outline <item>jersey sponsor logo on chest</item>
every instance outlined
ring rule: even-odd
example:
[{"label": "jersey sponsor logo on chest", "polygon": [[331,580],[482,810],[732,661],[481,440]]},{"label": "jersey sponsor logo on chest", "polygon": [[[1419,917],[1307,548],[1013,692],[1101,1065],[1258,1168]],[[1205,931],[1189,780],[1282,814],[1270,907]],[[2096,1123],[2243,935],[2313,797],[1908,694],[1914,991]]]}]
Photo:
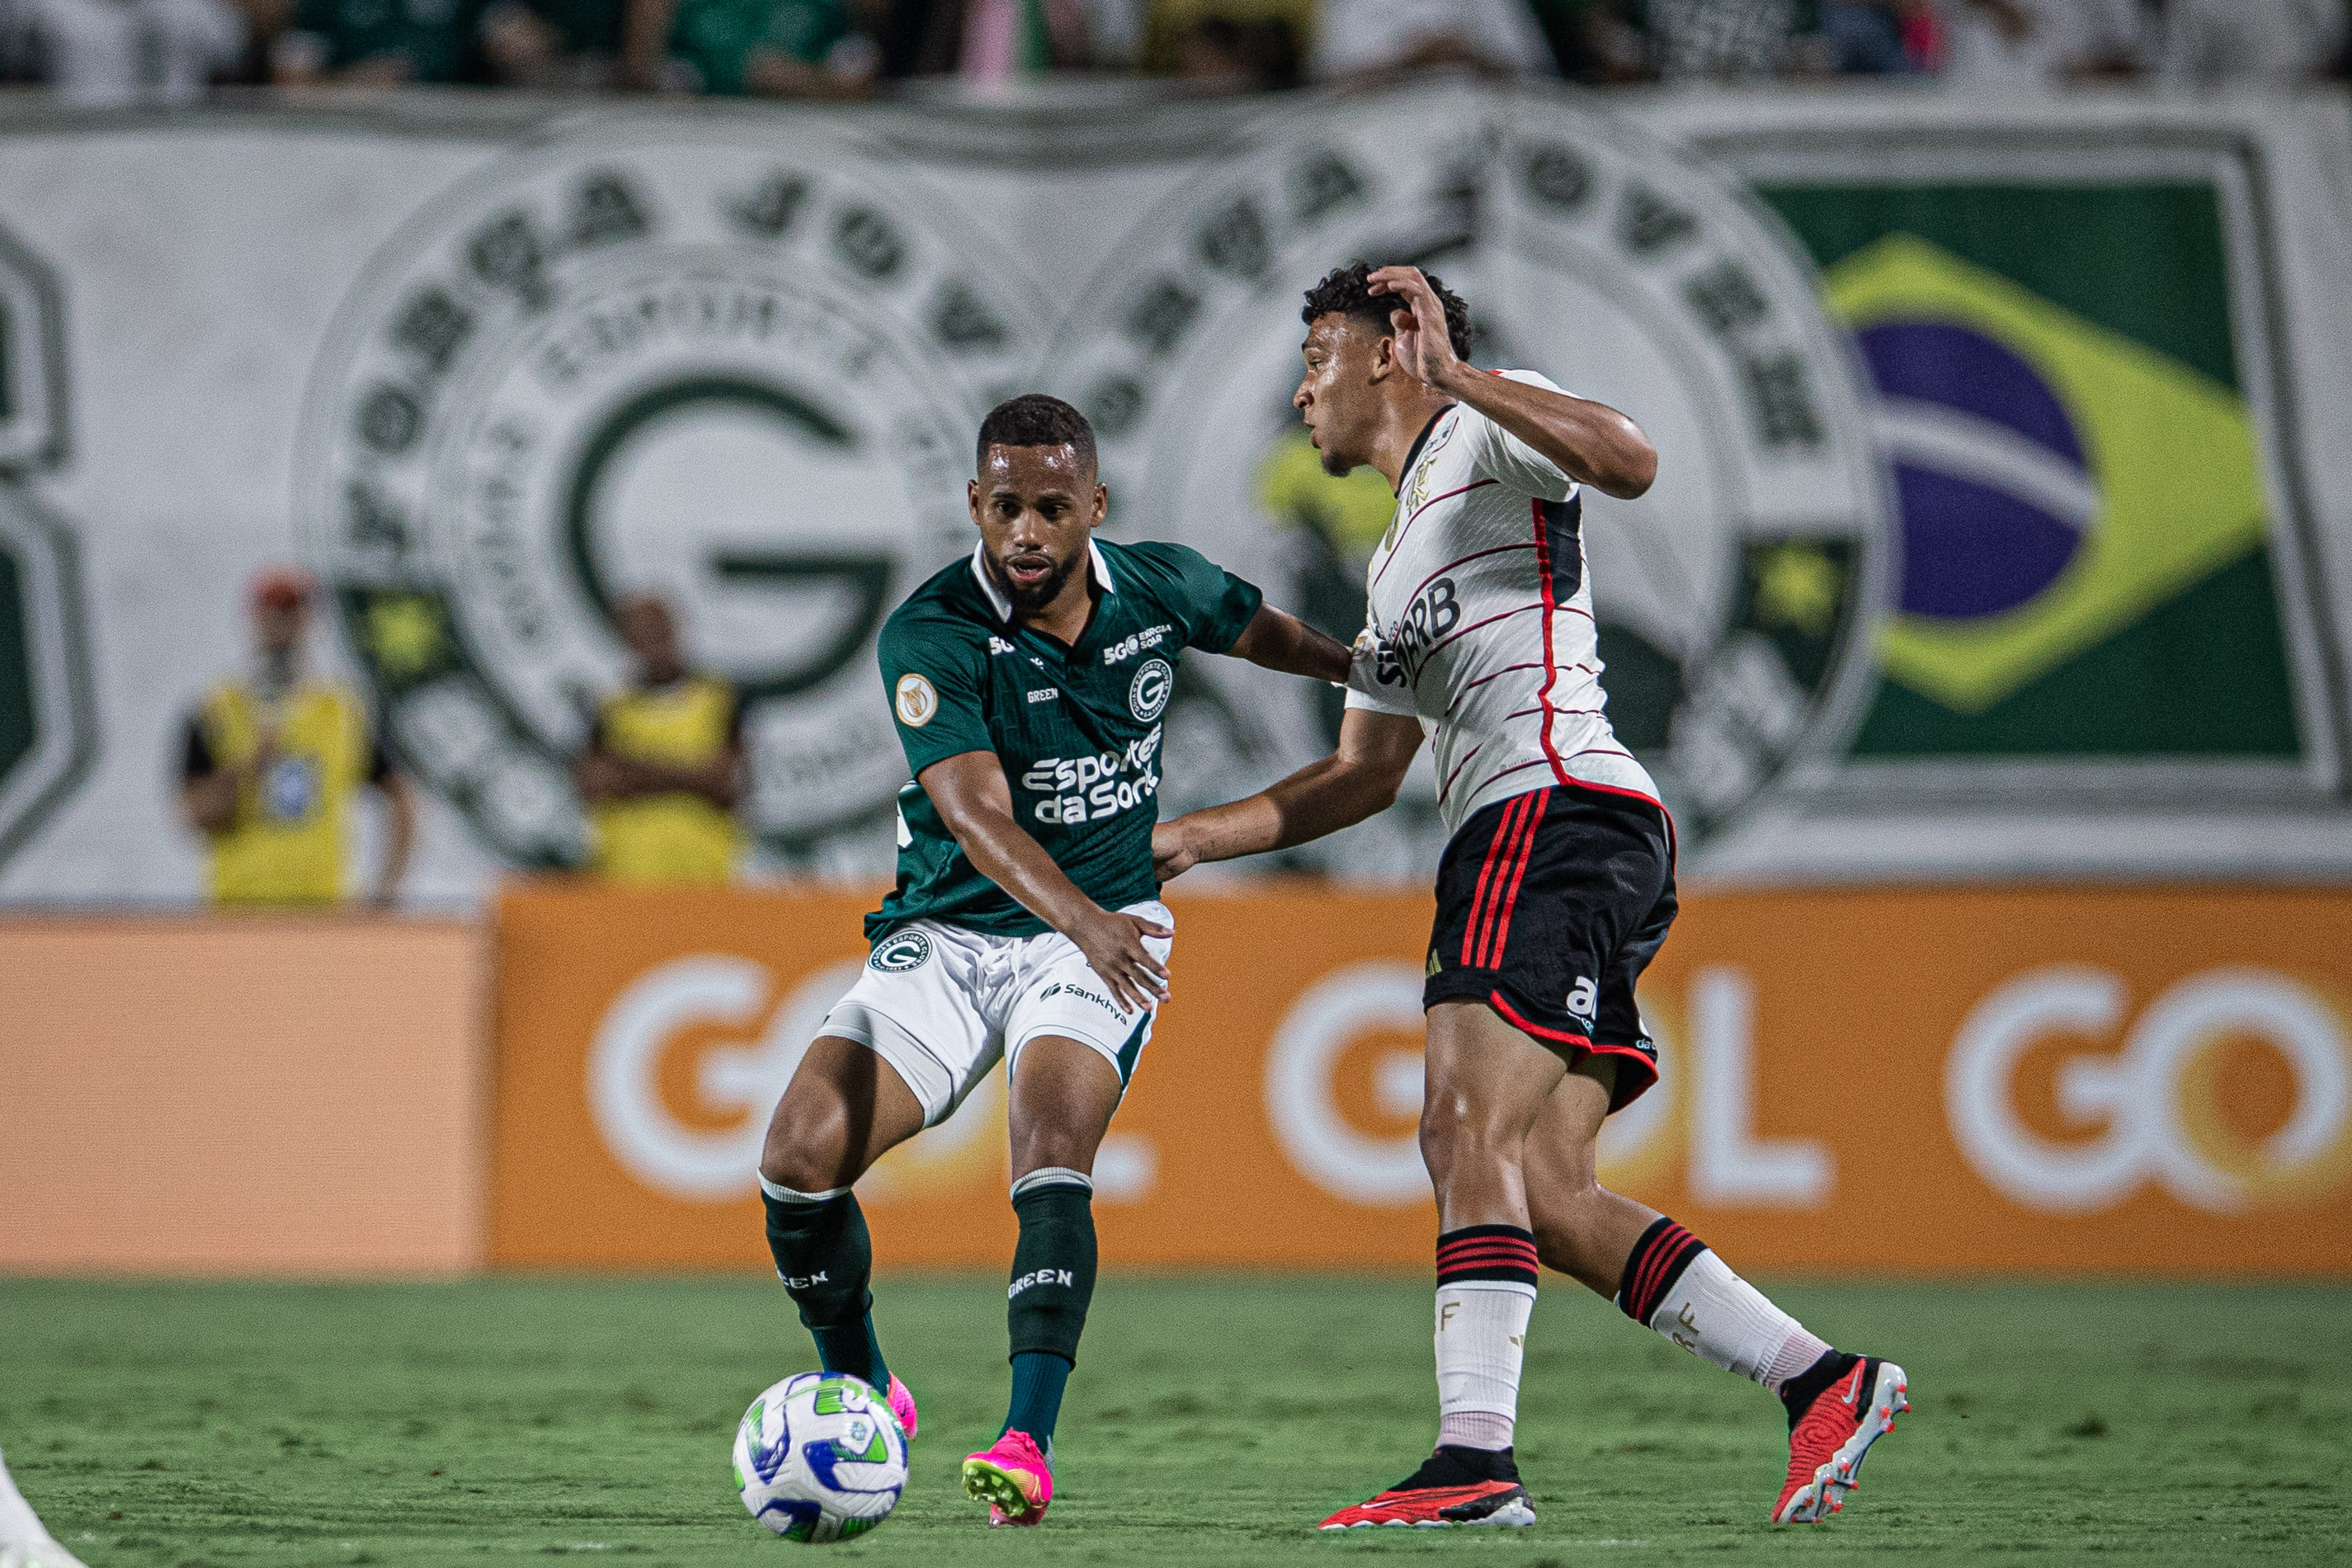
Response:
[{"label": "jersey sponsor logo on chest", "polygon": [[1142,651],[1158,647],[1173,629],[1172,624],[1162,623],[1143,629],[1104,649],[1103,661],[1106,666],[1119,664]]},{"label": "jersey sponsor logo on chest", "polygon": [[1450,576],[1441,576],[1431,582],[1404,612],[1386,643],[1407,681],[1417,681],[1420,666],[1437,644],[1455,629],[1463,616],[1456,583]]},{"label": "jersey sponsor logo on chest", "polygon": [[1159,782],[1155,762],[1163,734],[1159,726],[1118,751],[1072,758],[1040,758],[1023,773],[1020,782],[1024,790],[1050,797],[1036,802],[1032,812],[1037,821],[1066,826],[1109,818],[1154,798]]}]

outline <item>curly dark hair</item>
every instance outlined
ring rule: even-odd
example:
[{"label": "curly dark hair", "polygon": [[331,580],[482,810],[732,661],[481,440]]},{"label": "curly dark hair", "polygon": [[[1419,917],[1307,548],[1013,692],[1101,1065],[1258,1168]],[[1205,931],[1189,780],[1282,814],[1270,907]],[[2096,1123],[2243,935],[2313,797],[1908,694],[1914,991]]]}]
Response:
[{"label": "curly dark hair", "polygon": [[984,417],[978,434],[976,464],[984,467],[990,445],[1025,446],[1072,446],[1084,465],[1093,468],[1097,462],[1097,441],[1089,421],[1076,407],[1062,400],[1044,393],[1027,393],[1002,402]]},{"label": "curly dark hair", "polygon": [[[1336,313],[1373,322],[1384,332],[1391,329],[1391,312],[1402,305],[1402,299],[1393,295],[1372,295],[1368,285],[1373,266],[1360,259],[1348,266],[1335,269],[1307,292],[1300,317],[1309,327],[1323,315]],[[1448,336],[1455,354],[1465,361],[1470,358],[1472,339],[1467,302],[1448,290],[1435,273],[1424,271],[1423,276],[1444,308]]]}]

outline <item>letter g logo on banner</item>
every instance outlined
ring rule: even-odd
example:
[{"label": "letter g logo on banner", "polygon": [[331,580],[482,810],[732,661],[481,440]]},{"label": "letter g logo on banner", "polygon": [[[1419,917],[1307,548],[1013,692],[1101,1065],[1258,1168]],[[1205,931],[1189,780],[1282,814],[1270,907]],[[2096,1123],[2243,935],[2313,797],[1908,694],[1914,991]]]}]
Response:
[{"label": "letter g logo on banner", "polygon": [[732,955],[707,954],[678,958],[646,971],[625,989],[605,1012],[590,1049],[587,1088],[591,1108],[606,1147],[623,1166],[648,1186],[689,1203],[739,1200],[752,1189],[771,1110],[830,1008],[855,981],[862,967],[854,960],[827,967],[809,976],[774,1008],[761,1039],[704,1051],[694,1077],[698,1096],[709,1107],[740,1109],[741,1118],[735,1127],[716,1131],[682,1124],[665,1103],[658,1083],[663,1055],[695,1023],[756,1028],[772,988],[772,976],[764,965]]},{"label": "letter g logo on banner", "polygon": [[[1333,1092],[1333,1069],[1352,1042],[1375,1031],[1419,1034],[1423,1027],[1423,973],[1416,964],[1379,959],[1337,969],[1301,995],[1278,1025],[1267,1063],[1264,1103],[1277,1140],[1294,1166],[1319,1188],[1338,1197],[1370,1207],[1402,1207],[1420,1202],[1429,1195],[1429,1181],[1415,1134],[1385,1139],[1366,1134],[1348,1121]],[[1402,1113],[1419,1108],[1421,1058],[1399,1053],[1381,1067],[1379,1088],[1382,1105]]]},{"label": "letter g logo on banner", "polygon": [[[1947,1110],[1956,1139],[1971,1166],[1988,1183],[2016,1202],[2048,1213],[2094,1213],[2115,1206],[2152,1177],[2179,1202],[2210,1213],[2233,1214],[2304,1191],[2344,1154],[2352,1111],[2352,1072],[2342,1023],[2326,1004],[2288,976],[2253,968],[2217,969],[2182,980],[2146,1008],[2116,1056],[2071,1056],[2059,1070],[2056,1099],[2063,1115],[2087,1124],[2105,1116],[2107,1130],[2089,1144],[2056,1144],[2032,1129],[2019,1115],[2011,1090],[2020,1061],[2035,1044],[2055,1034],[2102,1036],[2123,1023],[2127,1010],[2125,983],[2107,970],[2055,965],[2018,977],[1985,998],[1963,1023],[1946,1065]],[[2294,1103],[2284,1124],[2252,1143],[2227,1131],[2214,1109],[2210,1076],[2193,1071],[2205,1053],[2236,1036],[2259,1039],[2276,1050],[2293,1071]]]}]

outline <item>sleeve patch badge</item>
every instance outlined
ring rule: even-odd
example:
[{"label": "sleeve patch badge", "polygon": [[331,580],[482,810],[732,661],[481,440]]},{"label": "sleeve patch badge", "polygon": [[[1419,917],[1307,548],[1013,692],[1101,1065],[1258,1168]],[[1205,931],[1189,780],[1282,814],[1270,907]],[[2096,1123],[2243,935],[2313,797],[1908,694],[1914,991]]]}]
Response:
[{"label": "sleeve patch badge", "polygon": [[910,727],[922,727],[934,717],[939,708],[939,699],[935,689],[926,677],[919,674],[910,673],[902,676],[897,684],[895,694],[895,710],[900,721]]}]

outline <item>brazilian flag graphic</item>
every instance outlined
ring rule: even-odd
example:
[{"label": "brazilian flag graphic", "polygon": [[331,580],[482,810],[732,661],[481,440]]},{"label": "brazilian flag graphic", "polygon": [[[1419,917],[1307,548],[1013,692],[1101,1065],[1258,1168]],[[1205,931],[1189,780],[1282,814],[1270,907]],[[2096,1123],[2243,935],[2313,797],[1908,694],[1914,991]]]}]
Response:
[{"label": "brazilian flag graphic", "polygon": [[2222,214],[2210,184],[1934,185],[1780,186],[1760,191],[1816,256],[1830,311],[1849,328],[1884,408],[1898,541],[1890,610],[1877,656],[1884,679],[1853,745],[1858,758],[2296,758],[2302,750],[2271,556],[2260,453],[2232,339]]}]

